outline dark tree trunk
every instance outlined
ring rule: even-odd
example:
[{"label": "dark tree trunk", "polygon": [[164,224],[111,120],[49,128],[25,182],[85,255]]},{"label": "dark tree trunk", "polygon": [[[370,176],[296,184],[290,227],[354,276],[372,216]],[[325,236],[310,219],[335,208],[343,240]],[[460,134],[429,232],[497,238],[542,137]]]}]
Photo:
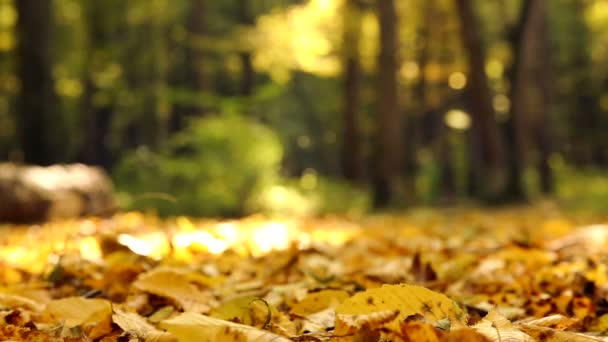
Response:
[{"label": "dark tree trunk", "polygon": [[404,121],[399,111],[397,92],[397,72],[398,68],[397,59],[398,48],[397,43],[397,16],[394,0],[376,0],[380,29],[380,49],[378,57],[377,102],[377,119],[375,167],[374,184],[374,203],[376,207],[385,207],[394,203],[398,194],[403,191],[402,184],[403,141]]},{"label": "dark tree trunk", "polygon": [[535,17],[537,37],[537,57],[538,75],[537,79],[539,83],[541,101],[539,101],[540,107],[540,111],[536,127],[538,146],[539,152],[538,171],[540,178],[540,184],[541,192],[548,194],[553,192],[554,188],[554,179],[549,162],[553,149],[553,135],[551,115],[553,100],[553,87],[551,55],[549,40],[549,32],[548,28],[546,2],[543,0],[534,0],[535,4],[533,13]]},{"label": "dark tree trunk", "polygon": [[[203,93],[207,88],[207,82],[204,65],[205,61],[204,40],[206,29],[206,22],[205,18],[206,10],[206,0],[190,0],[190,7],[186,24],[187,38],[183,49],[184,57],[183,64],[175,73],[179,75],[175,81],[174,86],[190,92],[194,92]],[[169,123],[171,133],[181,130],[184,127],[187,117],[204,114],[204,109],[200,105],[180,103],[174,106]]]},{"label": "dark tree trunk", "polygon": [[98,51],[108,49],[114,37],[112,28],[105,24],[104,15],[109,14],[105,10],[105,3],[95,1],[86,4],[86,22],[88,26],[88,48],[86,73],[84,82],[85,86],[82,104],[84,116],[83,128],[84,136],[82,149],[80,153],[80,161],[90,165],[97,165],[109,169],[113,162],[107,144],[107,138],[110,128],[114,109],[109,100],[99,103],[94,102],[94,97],[102,90],[97,87],[93,79],[94,72],[98,72],[97,68],[106,66],[111,60],[100,60],[101,56],[106,56]]},{"label": "dark tree trunk", "polygon": [[492,105],[492,99],[485,70],[485,58],[478,24],[473,11],[471,0],[456,0],[457,8],[461,20],[461,32],[469,66],[469,80],[466,90],[469,110],[472,117],[472,149],[471,153],[472,169],[470,183],[473,189],[481,191],[480,195],[489,200],[497,200],[504,186],[503,155],[503,149],[502,142],[495,119],[495,114]]},{"label": "dark tree trunk", "polygon": [[358,115],[360,107],[361,68],[360,64],[359,49],[361,14],[355,0],[346,0],[344,15],[343,50],[344,55],[343,96],[343,131],[341,157],[343,175],[347,179],[355,182],[361,179],[362,173],[359,121]]},{"label": "dark tree trunk", "polygon": [[187,63],[192,72],[190,82],[190,86],[197,90],[202,90],[206,88],[206,79],[203,65],[204,61],[204,47],[203,41],[205,34],[205,25],[206,27],[205,15],[206,9],[205,0],[191,0],[191,7],[187,23],[187,29],[189,37],[187,53]]},{"label": "dark tree trunk", "polygon": [[525,98],[529,92],[529,80],[526,56],[529,45],[530,33],[530,12],[533,0],[524,0],[522,3],[518,22],[509,35],[514,56],[512,64],[509,71],[510,86],[509,95],[511,102],[510,114],[504,126],[506,142],[505,151],[505,156],[508,170],[507,175],[507,181],[504,196],[505,200],[514,201],[524,200],[525,196],[523,185],[523,179],[522,175],[524,166],[524,160],[523,156],[524,150],[523,134],[524,118],[528,116]]},{"label": "dark tree trunk", "polygon": [[[240,95],[245,96],[250,96],[253,92],[255,76],[255,71],[252,62],[252,53],[248,50],[240,52],[241,68],[241,76]],[[239,7],[239,18],[240,24],[247,28],[254,26],[254,18],[251,6],[251,0],[242,0]]]},{"label": "dark tree trunk", "polygon": [[17,32],[18,42],[17,55],[18,65],[17,74],[21,82],[21,88],[18,99],[18,111],[17,120],[18,134],[24,161],[30,164],[47,165],[54,162],[52,143],[50,139],[49,126],[60,120],[56,116],[57,100],[53,87],[53,81],[51,72],[52,66],[50,51],[50,37],[52,29],[52,0],[19,0],[14,2],[18,13]]}]

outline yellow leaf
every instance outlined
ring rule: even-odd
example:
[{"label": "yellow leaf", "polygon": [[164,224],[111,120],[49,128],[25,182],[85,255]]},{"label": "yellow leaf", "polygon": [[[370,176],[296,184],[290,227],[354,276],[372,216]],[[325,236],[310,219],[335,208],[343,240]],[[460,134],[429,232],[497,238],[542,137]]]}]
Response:
[{"label": "yellow leaf", "polygon": [[101,299],[88,299],[80,297],[68,297],[51,301],[47,306],[45,312],[50,315],[55,319],[63,322],[69,328],[85,324],[86,323],[93,323],[100,322],[110,317],[112,313],[111,301]]},{"label": "yellow leaf", "polygon": [[252,305],[260,299],[255,296],[245,296],[231,300],[225,303],[211,312],[209,316],[220,319],[249,325],[252,325]]},{"label": "yellow leaf", "polygon": [[180,269],[162,268],[140,275],[137,281],[133,283],[133,287],[142,291],[151,293],[163,297],[171,299],[182,308],[186,311],[199,312],[207,312],[209,309],[209,303],[212,298],[211,294],[202,291],[190,281],[187,272]]},{"label": "yellow leaf", "polygon": [[217,341],[234,342],[238,341],[273,342],[288,342],[289,339],[260,329],[245,325],[230,322],[207,316],[191,312],[187,312],[175,317],[161,322],[160,327],[165,329],[181,342],[213,342]]},{"label": "yellow leaf", "polygon": [[318,292],[308,293],[306,297],[294,305],[291,310],[291,313],[300,316],[304,317],[328,308],[335,308],[346,299],[349,297],[348,292],[341,290],[334,290],[330,289],[328,290],[323,290]]},{"label": "yellow leaf", "polygon": [[176,339],[166,332],[162,332],[147,322],[145,318],[135,313],[129,312],[118,307],[115,307],[112,317],[113,322],[126,332],[136,337],[141,340],[145,340],[147,342],[170,342]]},{"label": "yellow leaf", "polygon": [[368,290],[357,294],[343,302],[336,310],[338,316],[345,314],[368,314],[381,311],[394,310],[399,310],[398,318],[386,326],[397,332],[399,328],[399,322],[410,316],[417,314],[423,315],[429,321],[434,322],[448,318],[452,326],[461,326],[466,325],[466,314],[460,309],[456,303],[446,296],[423,287],[405,284],[398,285],[383,285],[382,287]]}]

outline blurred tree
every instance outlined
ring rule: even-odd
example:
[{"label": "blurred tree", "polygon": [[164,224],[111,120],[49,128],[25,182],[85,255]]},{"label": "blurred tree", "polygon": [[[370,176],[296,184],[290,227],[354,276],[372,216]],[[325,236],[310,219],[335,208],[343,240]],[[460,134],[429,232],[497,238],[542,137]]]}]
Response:
[{"label": "blurred tree", "polygon": [[523,180],[524,163],[523,156],[525,151],[524,142],[525,121],[529,113],[528,104],[525,99],[530,90],[529,83],[532,79],[528,69],[526,55],[530,48],[531,30],[531,10],[534,0],[522,0],[518,22],[508,33],[513,52],[513,62],[509,70],[510,78],[510,113],[504,125],[506,138],[505,155],[508,169],[507,178],[507,184],[505,188],[505,199],[515,201],[522,200],[525,196]]},{"label": "blurred tree", "polygon": [[168,54],[166,34],[173,2],[166,0],[153,2],[144,0],[130,2],[126,17],[127,23],[124,34],[127,38],[122,52],[121,63],[127,88],[126,95],[130,115],[130,119],[126,126],[125,137],[126,141],[123,146],[133,147],[147,146],[153,150],[157,149],[163,142],[165,133],[169,130],[166,126],[168,119],[170,107],[165,93],[168,82]]},{"label": "blurred tree", "polygon": [[[80,161],[89,164],[102,166],[108,169],[113,163],[108,144],[108,138],[116,105],[116,97],[111,95],[113,89],[107,89],[99,79],[98,75],[118,67],[113,55],[113,44],[120,36],[125,25],[120,25],[121,20],[110,20],[125,12],[125,5],[123,1],[85,2],[83,8],[88,41],[87,55],[84,62],[84,92],[82,99],[84,141],[80,153]],[[121,11],[116,10],[121,7]]]},{"label": "blurred tree", "polygon": [[361,27],[362,5],[359,0],[345,0],[343,31],[343,75],[342,146],[341,154],[342,170],[344,176],[347,180],[354,181],[361,181],[362,173],[361,148],[361,135],[359,127],[360,93],[362,73],[359,54]]},{"label": "blurred tree", "polygon": [[62,136],[51,130],[60,119],[57,114],[57,99],[55,94],[52,75],[51,42],[50,37],[52,30],[52,0],[20,0],[15,2],[18,16],[17,27],[17,33],[18,45],[16,53],[18,62],[17,75],[21,82],[21,88],[19,93],[18,102],[17,120],[18,134],[24,162],[33,164],[46,165],[57,161],[54,154],[52,138]]},{"label": "blurred tree", "polygon": [[[241,62],[241,74],[240,95],[245,96],[250,96],[253,92],[255,77],[255,73],[252,61],[252,54],[249,48],[245,47],[239,54]],[[251,0],[241,0],[239,7],[239,23],[242,25],[244,29],[251,29],[255,22]]]},{"label": "blurred tree", "polygon": [[484,197],[489,200],[498,200],[504,187],[504,152],[503,143],[495,119],[495,114],[492,105],[492,96],[485,71],[485,56],[480,35],[480,30],[470,0],[456,0],[457,9],[461,24],[461,32],[469,67],[469,81],[466,89],[468,106],[472,117],[470,174],[469,183],[472,194]]},{"label": "blurred tree", "polygon": [[553,119],[552,115],[553,111],[554,91],[553,86],[554,85],[552,52],[549,40],[549,31],[547,14],[546,1],[542,0],[535,0],[535,5],[532,11],[532,19],[535,24],[534,28],[537,43],[535,51],[536,72],[540,90],[539,111],[533,130],[536,132],[534,138],[537,142],[539,151],[538,171],[540,178],[540,188],[543,193],[548,194],[553,192],[554,188],[554,180],[553,171],[550,165],[550,159],[553,152],[554,152]]},{"label": "blurred tree", "polygon": [[374,163],[373,187],[374,191],[374,206],[380,208],[395,203],[397,195],[404,191],[402,169],[404,148],[403,143],[404,121],[399,109],[397,93],[398,89],[397,80],[398,63],[397,59],[398,45],[397,29],[398,25],[397,15],[394,0],[377,0],[376,2],[380,31],[379,39],[380,43],[377,64],[378,72],[376,94],[377,107],[376,132],[376,147]]},{"label": "blurred tree", "polygon": [[518,23],[511,30],[509,39],[512,46],[514,58],[509,74],[511,107],[510,114],[505,124],[507,141],[506,156],[509,170],[505,197],[510,200],[519,201],[525,198],[525,191],[523,181],[524,168],[531,152],[537,152],[537,165],[541,191],[546,194],[552,190],[552,177],[549,159],[553,149],[551,134],[551,122],[550,117],[552,102],[551,60],[548,42],[545,4],[543,0],[526,0],[522,2]]},{"label": "blurred tree", "polygon": [[[207,88],[208,82],[205,72],[205,51],[206,19],[207,12],[206,5],[206,0],[188,0],[189,5],[186,18],[185,27],[186,33],[184,42],[184,46],[179,47],[183,50],[183,59],[181,65],[176,65],[174,70],[175,76],[175,80],[173,86],[188,94],[191,93],[196,93],[195,98],[199,98]],[[184,128],[185,124],[185,120],[188,116],[204,114],[204,109],[198,102],[189,99],[176,104],[172,110],[170,121],[170,129],[173,133]],[[191,96],[186,96],[186,98],[191,98]]]}]

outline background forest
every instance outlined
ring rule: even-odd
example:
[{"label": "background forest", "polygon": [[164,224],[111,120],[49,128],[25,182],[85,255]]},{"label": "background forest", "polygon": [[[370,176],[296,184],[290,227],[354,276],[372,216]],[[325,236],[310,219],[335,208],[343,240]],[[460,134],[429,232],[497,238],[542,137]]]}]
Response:
[{"label": "background forest", "polygon": [[416,205],[446,205],[475,202],[499,204],[553,197],[565,204],[602,209],[608,198],[608,178],[602,175],[608,161],[608,0],[228,0],[216,1],[204,0],[0,0],[0,159],[43,165],[77,162],[102,166],[112,174],[124,208],[154,209],[163,214],[234,216],[263,211],[297,214],[347,212]]}]

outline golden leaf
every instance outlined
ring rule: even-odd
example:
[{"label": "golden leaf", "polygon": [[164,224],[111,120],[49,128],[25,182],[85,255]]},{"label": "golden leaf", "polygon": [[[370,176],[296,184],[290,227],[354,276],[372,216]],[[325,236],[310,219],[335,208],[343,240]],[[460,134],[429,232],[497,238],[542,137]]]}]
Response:
[{"label": "golden leaf", "polygon": [[133,283],[133,287],[142,291],[151,293],[162,297],[169,298],[186,311],[199,312],[207,312],[209,309],[209,303],[212,298],[211,294],[200,290],[197,286],[193,284],[185,271],[167,268],[161,268],[146,273],[139,276],[136,282]]},{"label": "golden leaf", "polygon": [[345,314],[358,315],[390,310],[397,310],[400,312],[398,316],[399,319],[389,324],[390,328],[395,331],[399,331],[399,322],[410,316],[417,314],[421,314],[429,321],[434,322],[448,318],[452,326],[462,326],[466,325],[466,315],[453,300],[444,295],[416,285],[401,284],[399,285],[384,285],[379,288],[371,289],[361,292],[346,300],[335,310],[338,316]]},{"label": "golden leaf", "polygon": [[341,290],[328,289],[317,292],[308,293],[306,297],[294,305],[293,306],[290,312],[293,314],[304,317],[328,308],[335,308],[346,299],[349,297],[348,292]]},{"label": "golden leaf", "polygon": [[93,323],[100,322],[109,318],[112,314],[112,307],[110,301],[102,299],[88,299],[80,297],[68,297],[51,301],[47,306],[45,312],[55,319],[64,323],[69,328],[85,324],[86,323]]},{"label": "golden leaf", "polygon": [[147,342],[166,342],[177,341],[169,333],[161,331],[157,329],[146,321],[146,319],[139,315],[125,310],[119,307],[114,307],[114,313],[112,317],[113,322],[119,326],[124,331],[134,336]]},{"label": "golden leaf", "polygon": [[213,342],[217,341],[234,342],[240,341],[273,342],[289,342],[287,338],[253,327],[230,322],[207,316],[191,312],[186,312],[176,317],[168,319],[160,323],[160,327],[164,328],[181,342]]},{"label": "golden leaf", "polygon": [[[262,302],[257,296],[245,296],[243,297],[237,298],[224,303],[219,307],[211,311],[209,316],[220,319],[248,325],[252,325],[253,319],[252,305],[257,305],[256,303],[262,304]],[[269,310],[266,307],[266,312]]]}]

